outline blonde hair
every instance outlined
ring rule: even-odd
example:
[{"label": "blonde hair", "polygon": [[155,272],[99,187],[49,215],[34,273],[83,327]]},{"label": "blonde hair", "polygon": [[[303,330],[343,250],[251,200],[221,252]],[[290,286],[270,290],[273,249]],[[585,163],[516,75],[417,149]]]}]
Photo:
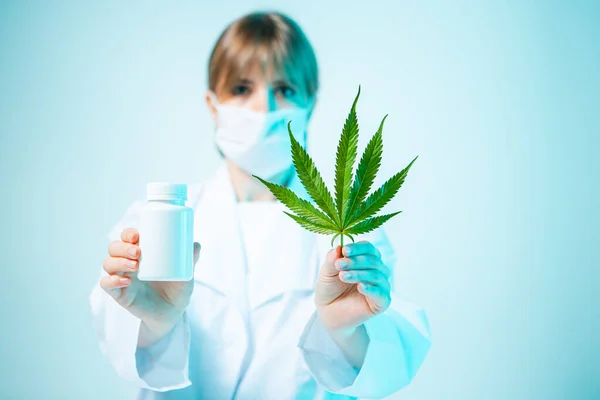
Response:
[{"label": "blonde hair", "polygon": [[318,90],[319,85],[317,60],[313,48],[302,30],[296,22],[284,14],[276,12],[255,12],[246,15],[234,21],[222,32],[215,45],[210,56],[208,68],[208,81],[209,89],[217,94],[224,88],[230,87],[241,77],[243,72],[253,64],[258,62],[265,72],[270,67],[275,71],[281,71],[291,80],[301,86],[308,96],[312,97]]}]

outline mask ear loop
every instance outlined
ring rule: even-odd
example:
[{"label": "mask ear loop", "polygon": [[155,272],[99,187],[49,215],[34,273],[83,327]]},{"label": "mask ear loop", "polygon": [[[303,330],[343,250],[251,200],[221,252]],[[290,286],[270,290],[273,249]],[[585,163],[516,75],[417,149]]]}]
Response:
[{"label": "mask ear loop", "polygon": [[316,100],[316,94],[313,94],[308,100],[307,104],[305,108],[307,109],[307,119],[310,119],[314,110],[314,108]]},{"label": "mask ear loop", "polygon": [[[307,110],[307,126],[308,128],[308,123],[310,120],[312,116],[314,109],[316,101],[316,93],[309,98],[306,108]],[[308,129],[305,129],[304,134],[304,139],[305,149],[308,153]]]},{"label": "mask ear loop", "polygon": [[[216,140],[217,130],[217,126],[215,123],[213,127],[214,135],[213,141],[216,151],[221,155],[222,159],[226,158],[224,154],[220,148],[219,147]],[[217,111],[218,114],[218,106],[219,108],[220,104],[218,101],[215,93],[211,91],[209,95],[209,97],[213,106]]]},{"label": "mask ear loop", "polygon": [[[218,117],[219,112],[218,109],[214,103],[212,104],[215,109],[216,114],[217,115],[210,119],[213,125],[213,140],[215,143],[215,147],[216,145],[218,149],[217,143],[218,127],[219,126],[218,122],[219,116]],[[211,97],[211,102],[213,101]],[[219,152],[221,152],[220,149]]]},{"label": "mask ear loop", "polygon": [[[218,115],[218,109],[220,105],[220,104],[217,99],[216,95],[214,92],[210,91],[209,97],[212,105],[216,110]],[[215,131],[216,133],[217,127],[216,123],[213,123],[213,131]]]},{"label": "mask ear loop", "polygon": [[218,101],[215,93],[211,91],[209,95],[209,97],[213,106],[216,108],[221,105],[220,104]]}]

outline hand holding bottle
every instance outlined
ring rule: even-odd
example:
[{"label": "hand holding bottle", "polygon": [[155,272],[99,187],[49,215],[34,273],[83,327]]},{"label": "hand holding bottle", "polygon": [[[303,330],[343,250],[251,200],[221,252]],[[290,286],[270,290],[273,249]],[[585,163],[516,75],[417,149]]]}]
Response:
[{"label": "hand holding bottle", "polygon": [[[122,230],[121,239],[110,243],[108,248],[109,256],[104,260],[103,268],[109,275],[102,278],[99,285],[105,290],[123,307],[143,321],[140,331],[139,346],[144,347],[148,346],[159,340],[171,330],[179,320],[189,303],[193,290],[194,280],[186,281],[144,281],[137,279],[138,268],[141,249],[138,245],[140,236],[138,230],[131,228]],[[194,242],[193,253],[193,260],[194,268],[199,258],[200,246],[199,242]]]}]

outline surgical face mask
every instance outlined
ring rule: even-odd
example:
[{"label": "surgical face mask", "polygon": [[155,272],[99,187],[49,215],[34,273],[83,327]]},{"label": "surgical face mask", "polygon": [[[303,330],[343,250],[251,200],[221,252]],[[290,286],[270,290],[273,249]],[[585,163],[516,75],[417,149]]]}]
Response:
[{"label": "surgical face mask", "polygon": [[295,139],[304,147],[306,147],[306,131],[311,104],[305,108],[289,108],[266,112],[259,112],[242,107],[222,104],[218,103],[215,95],[211,92],[211,97],[217,113],[216,143],[225,156],[230,159],[238,166],[248,173],[253,174],[267,180],[287,170],[293,165],[291,153],[291,144],[288,131],[288,122],[292,121],[290,127]]}]

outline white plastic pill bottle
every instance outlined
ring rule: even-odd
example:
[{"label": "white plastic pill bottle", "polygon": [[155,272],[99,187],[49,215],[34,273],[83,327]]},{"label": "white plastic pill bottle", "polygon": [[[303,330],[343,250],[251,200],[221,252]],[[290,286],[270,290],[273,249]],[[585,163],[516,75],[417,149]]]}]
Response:
[{"label": "white plastic pill bottle", "polygon": [[162,182],[147,183],[147,202],[140,211],[139,218],[139,245],[141,252],[139,262],[138,279],[145,281],[190,281],[193,277],[193,210],[185,205],[187,198],[187,185]]}]

